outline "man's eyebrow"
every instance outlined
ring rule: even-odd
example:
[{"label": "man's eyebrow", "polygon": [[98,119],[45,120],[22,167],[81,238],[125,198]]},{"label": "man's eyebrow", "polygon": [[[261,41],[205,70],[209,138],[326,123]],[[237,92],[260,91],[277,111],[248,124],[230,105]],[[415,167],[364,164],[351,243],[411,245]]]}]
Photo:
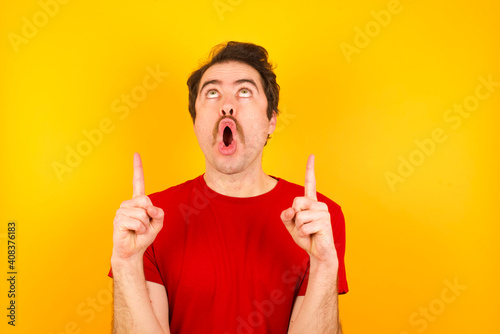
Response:
[{"label": "man's eyebrow", "polygon": [[[235,80],[234,85],[237,85],[243,83],[249,83],[253,85],[256,89],[258,91],[259,91],[258,87],[254,80],[250,79],[240,79],[236,81]],[[214,80],[209,80],[203,83],[203,84],[200,89],[200,92],[203,91],[204,87],[205,87],[210,84],[214,84],[221,85],[221,81],[216,79],[212,79]]]},{"label": "man's eyebrow", "polygon": [[200,89],[200,93],[204,88],[204,87],[210,84],[216,84],[220,85],[221,83],[221,81],[216,79],[212,80],[211,80],[204,82]]},{"label": "man's eyebrow", "polygon": [[236,81],[235,84],[236,85],[247,82],[248,83],[252,84],[256,89],[258,93],[258,90],[259,92],[258,87],[254,80],[250,79],[240,79]]}]

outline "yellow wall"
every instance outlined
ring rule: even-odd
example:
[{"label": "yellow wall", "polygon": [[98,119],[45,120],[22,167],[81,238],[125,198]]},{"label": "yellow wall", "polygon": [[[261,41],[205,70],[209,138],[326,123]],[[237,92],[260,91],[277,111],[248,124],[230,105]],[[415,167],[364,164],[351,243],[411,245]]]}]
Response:
[{"label": "yellow wall", "polygon": [[[308,153],[315,153],[318,189],[342,205],[347,223],[347,273],[351,292],[340,297],[341,319],[346,333],[498,333],[499,279],[499,161],[498,157],[500,86],[484,86],[485,79],[500,83],[500,40],[499,5],[492,1],[323,1],[208,0],[202,1],[67,1],[54,7],[54,0],[3,3],[0,13],[1,206],[0,225],[2,276],[7,277],[7,223],[12,220],[17,223],[17,319],[15,328],[6,324],[8,282],[2,277],[0,286],[2,316],[1,331],[16,333],[109,333],[111,318],[109,279],[107,274],[112,243],[112,220],[120,202],[131,197],[132,156],[135,151],[142,153],[148,193],[158,191],[204,172],[204,160],[193,133],[187,107],[186,78],[214,45],[227,40],[249,41],[265,46],[275,64],[282,93],[279,129],[264,151],[265,171],[302,184]],[[146,89],[140,86],[150,70],[165,72]],[[121,97],[132,92],[141,101],[126,109]],[[68,149],[87,153],[81,160],[66,161]],[[94,133],[94,144],[89,145],[84,132]],[[58,176],[53,165],[68,167]],[[456,112],[465,103],[461,116]]]}]

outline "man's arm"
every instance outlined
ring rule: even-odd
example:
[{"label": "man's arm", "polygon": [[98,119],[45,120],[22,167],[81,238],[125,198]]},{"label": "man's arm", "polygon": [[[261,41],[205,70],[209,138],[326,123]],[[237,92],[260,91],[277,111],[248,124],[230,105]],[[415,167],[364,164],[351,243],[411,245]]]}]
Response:
[{"label": "man's arm", "polygon": [[317,201],[316,188],[316,182],[314,172],[314,156],[310,155],[306,168],[305,189],[305,195],[294,199],[292,206],[282,212],[281,219],[295,242],[309,254],[310,262],[309,279],[305,296],[297,299],[292,312],[289,327],[289,333],[341,334],[342,332],[339,320],[337,279],[339,264],[334,242],[330,216],[327,204]]},{"label": "man's arm", "polygon": [[117,212],[114,220],[113,241],[113,249],[111,261],[114,283],[114,302],[113,333],[118,334],[134,333],[143,334],[169,334],[168,323],[168,304],[166,292],[153,283],[146,283],[143,265],[143,259],[145,251],[154,240],[163,226],[164,213],[162,209],[154,206],[148,196],[145,195],[143,169],[140,157],[136,152],[134,159],[133,198],[123,202]]},{"label": "man's arm", "polygon": [[320,268],[323,266],[311,262],[309,276],[309,280],[305,296],[298,296],[294,305],[291,317],[288,333],[329,333],[342,334],[339,318],[338,301],[337,280],[333,273],[329,274],[329,267]]},{"label": "man's arm", "polygon": [[114,281],[113,292],[114,297],[113,324],[113,334],[130,333],[148,333],[169,334],[168,303],[168,298],[164,286],[156,283],[145,281],[142,261],[124,261],[112,258],[112,264]]}]

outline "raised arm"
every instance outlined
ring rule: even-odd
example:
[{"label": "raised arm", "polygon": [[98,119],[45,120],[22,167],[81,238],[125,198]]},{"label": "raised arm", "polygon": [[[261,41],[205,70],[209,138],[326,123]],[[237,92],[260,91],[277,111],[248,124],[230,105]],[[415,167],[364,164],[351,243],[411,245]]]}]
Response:
[{"label": "raised arm", "polygon": [[310,155],[306,168],[305,189],[305,197],[296,197],[291,207],[283,211],[281,215],[282,220],[295,242],[309,254],[310,260],[309,279],[305,296],[297,298],[293,309],[288,333],[342,334],[339,318],[338,302],[337,277],[339,264],[335,247],[328,206],[324,203],[318,201],[316,194],[316,183],[314,171],[314,156]]},{"label": "raised arm", "polygon": [[117,212],[114,220],[113,243],[113,250],[111,260],[114,281],[113,326],[113,333],[118,334],[132,333],[143,334],[169,334],[167,293],[162,285],[146,281],[144,276],[143,261],[144,252],[153,241],[162,227],[164,214],[162,209],[154,206],[149,198],[145,195],[143,170],[140,156],[136,153],[134,157],[133,198],[123,202]]}]

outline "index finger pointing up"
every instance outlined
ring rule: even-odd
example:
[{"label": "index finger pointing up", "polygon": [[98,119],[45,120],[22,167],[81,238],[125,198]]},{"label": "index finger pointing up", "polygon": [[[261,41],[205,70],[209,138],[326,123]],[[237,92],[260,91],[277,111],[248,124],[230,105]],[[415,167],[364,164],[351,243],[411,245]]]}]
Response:
[{"label": "index finger pointing up", "polygon": [[311,154],[308,159],[306,168],[305,183],[305,197],[307,197],[315,200],[317,199],[316,194],[316,182],[314,168],[314,161],[315,155]]},{"label": "index finger pointing up", "polygon": [[145,195],[144,177],[142,163],[139,153],[134,153],[134,163],[133,184],[133,197],[136,197],[141,195]]}]

